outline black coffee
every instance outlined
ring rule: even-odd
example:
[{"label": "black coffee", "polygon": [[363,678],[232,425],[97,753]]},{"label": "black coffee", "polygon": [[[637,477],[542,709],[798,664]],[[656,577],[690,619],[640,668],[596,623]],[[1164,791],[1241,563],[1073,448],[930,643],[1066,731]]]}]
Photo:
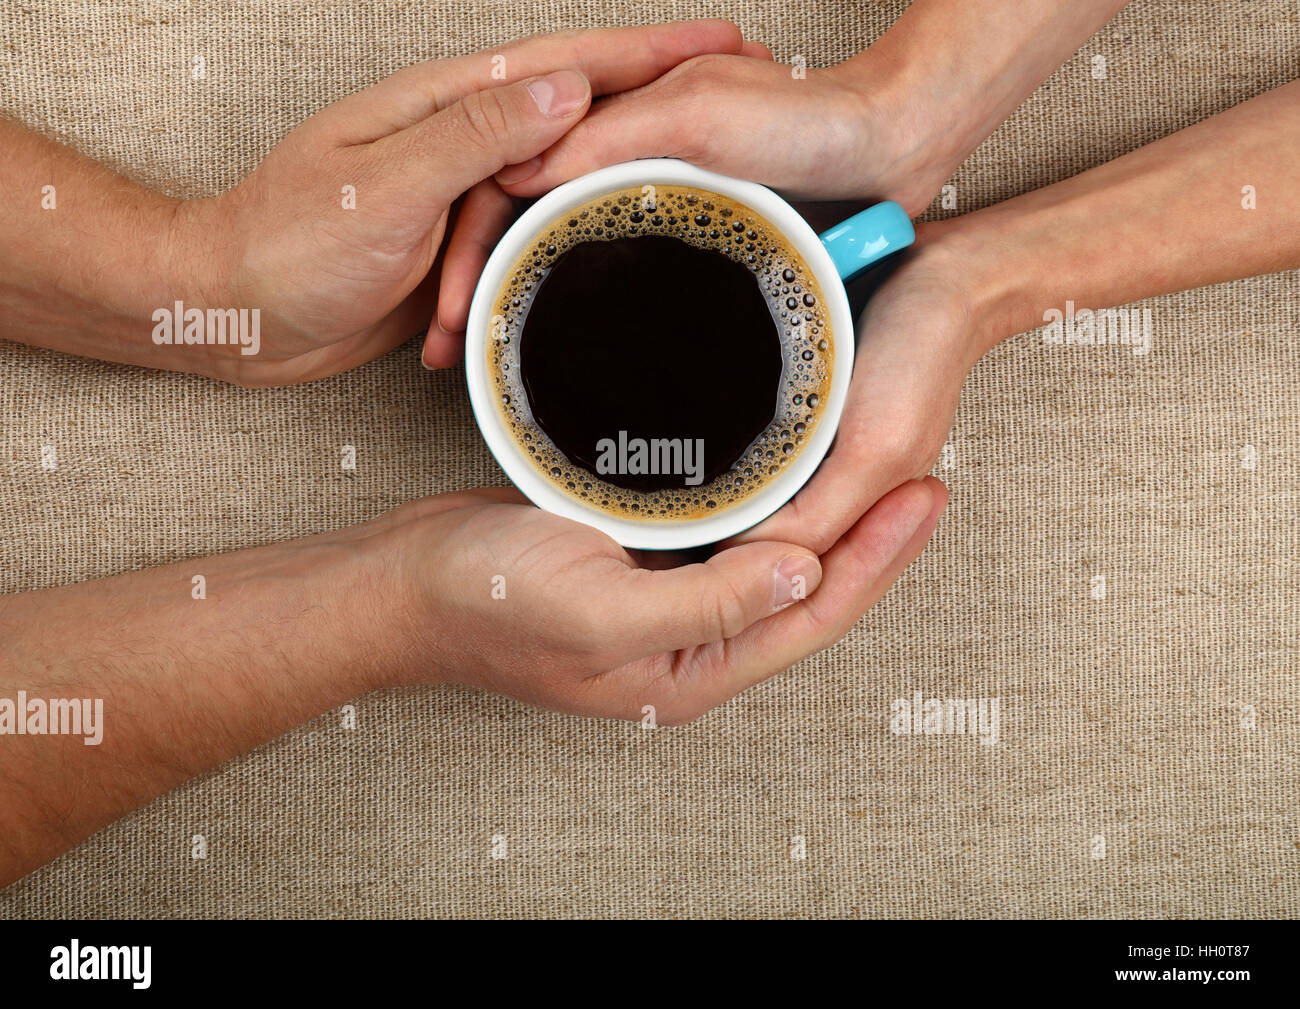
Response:
[{"label": "black coffee", "polygon": [[648,186],[608,194],[578,208],[546,229],[519,258],[498,293],[487,354],[503,416],[516,440],[541,472],[565,492],[613,514],[653,520],[689,519],[748,499],[794,459],[818,423],[830,381],[834,349],[819,287],[806,264],[773,227],[749,208],[716,194],[684,187]]},{"label": "black coffee", "polygon": [[[729,469],[775,419],[783,367],[780,332],[754,273],[722,253],[660,234],[578,243],[558,257],[537,288],[523,326],[519,349],[523,383],[534,420],[568,459],[616,487],[649,492],[709,482]],[[662,451],[640,463],[623,449],[623,465],[616,465],[620,431],[625,444],[668,445],[669,463],[663,466]]]}]

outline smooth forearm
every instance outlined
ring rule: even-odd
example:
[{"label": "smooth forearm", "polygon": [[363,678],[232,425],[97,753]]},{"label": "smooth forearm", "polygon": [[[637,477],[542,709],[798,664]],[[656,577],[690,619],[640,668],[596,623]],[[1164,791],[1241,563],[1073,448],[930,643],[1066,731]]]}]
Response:
[{"label": "smooth forearm", "polygon": [[89,725],[78,735],[52,733],[56,719],[49,713],[43,734],[17,733],[16,718],[29,730],[38,726],[34,711],[13,710],[0,738],[0,885],[17,878],[111,821],[184,781],[374,687],[390,682],[396,661],[390,581],[366,526],[320,537],[238,552],[36,593],[0,598],[0,704],[24,700],[55,711],[52,702],[78,701],[85,715],[102,710],[94,729],[100,741],[88,746]]},{"label": "smooth forearm", "polygon": [[935,173],[934,189],[1036,89],[1041,83],[1126,4],[1128,0],[1000,0],[976,4],[960,0],[915,0],[896,23],[868,49],[841,66],[860,83],[864,100],[879,101],[883,90],[893,132],[911,140],[916,170]]},{"label": "smooth forearm", "polygon": [[1007,336],[1043,325],[1045,310],[1064,309],[1067,300],[1091,309],[1113,307],[1152,296],[1300,266],[1300,203],[1293,196],[1300,188],[1300,81],[1285,86],[1078,176],[977,212],[922,228],[922,241],[942,243],[961,266],[961,282],[975,292],[982,321],[981,352]]}]

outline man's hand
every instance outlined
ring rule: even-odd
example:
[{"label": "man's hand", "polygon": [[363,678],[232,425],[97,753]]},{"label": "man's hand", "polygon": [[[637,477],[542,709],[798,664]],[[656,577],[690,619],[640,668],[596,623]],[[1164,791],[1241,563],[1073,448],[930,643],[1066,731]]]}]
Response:
[{"label": "man's hand", "polygon": [[[9,735],[0,750],[0,887],[170,787],[373,688],[449,681],[493,690],[543,706],[588,715],[641,720],[648,705],[662,725],[687,721],[840,638],[921,551],[947,499],[941,483],[931,480],[906,484],[883,499],[821,558],[796,545],[758,541],[720,551],[706,562],[661,569],[661,554],[639,561],[599,531],[536,509],[506,489],[463,492],[412,502],[370,522],[328,534],[0,600],[0,695],[102,699],[102,738],[93,746],[76,736]],[[191,586],[196,570],[204,573],[205,595],[197,599]]]},{"label": "man's hand", "polygon": [[[433,315],[437,275],[432,273],[454,201],[507,164],[526,161],[551,146],[583,117],[593,96],[637,87],[700,52],[740,51],[740,31],[726,21],[705,22],[543,35],[482,53],[412,66],[323,110],[288,135],[243,183],[222,197],[183,207],[181,228],[215,236],[215,272],[204,301],[262,308],[262,352],[255,357],[226,354],[214,364],[214,374],[247,385],[286,384],[336,373],[372,359],[424,329]],[[345,209],[345,186],[355,194],[355,209]]]},{"label": "man's hand", "polygon": [[[736,26],[720,20],[634,28],[573,32],[535,38],[463,57],[414,65],[321,111],[287,135],[237,188],[214,199],[180,201],[127,181],[99,163],[0,119],[0,186],[16,195],[0,221],[0,337],[100,359],[198,373],[253,387],[311,380],[360,365],[426,328],[433,316],[437,276],[435,264],[454,204],[507,164],[525,162],[550,146],[583,117],[593,96],[636,88],[699,53],[746,51]],[[154,343],[155,313],[178,302],[200,313],[260,309],[260,346],[256,354],[232,341]]]},{"label": "man's hand", "polygon": [[398,669],[399,681],[422,682],[430,676],[479,687],[565,712],[636,720],[649,704],[664,725],[688,721],[839,639],[883,594],[925,546],[947,499],[943,484],[934,479],[906,484],[884,499],[820,557],[803,548],[776,541],[753,541],[715,553],[707,562],[654,570],[664,559],[654,553],[640,559],[594,529],[534,508],[513,490],[475,491],[419,501],[391,513],[389,538],[399,544],[393,566],[399,584],[407,586],[403,639],[418,659]]}]

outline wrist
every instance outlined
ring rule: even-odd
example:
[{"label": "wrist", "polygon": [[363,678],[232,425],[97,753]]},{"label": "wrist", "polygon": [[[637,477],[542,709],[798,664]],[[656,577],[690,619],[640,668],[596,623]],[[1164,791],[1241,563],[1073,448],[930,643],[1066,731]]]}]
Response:
[{"label": "wrist", "polygon": [[399,682],[411,649],[404,633],[404,591],[392,565],[383,534],[367,535],[366,524],[270,547],[246,567],[241,577],[258,603],[257,625],[277,634],[281,625],[300,651],[290,665],[318,669],[323,710],[349,698]]},{"label": "wrist", "polygon": [[[374,647],[383,656],[376,669],[376,686],[390,687],[453,681],[452,656],[464,654],[453,628],[463,628],[468,616],[465,588],[451,572],[452,561],[443,550],[449,539],[441,515],[456,499],[456,495],[446,494],[409,501],[353,531],[375,530],[366,550],[372,568],[368,580],[374,607]],[[459,613],[460,621],[440,621],[441,613]]]},{"label": "wrist", "polygon": [[[238,313],[251,307],[242,302],[236,289],[235,268],[239,247],[234,224],[236,217],[227,206],[232,195],[179,201],[170,217],[161,246],[155,290],[152,341],[163,368],[192,372],[234,382],[250,362],[250,351],[260,350],[261,322],[253,333],[252,320]],[[191,317],[194,327],[186,334],[186,315],[192,308],[203,313],[203,318]]]},{"label": "wrist", "polygon": [[104,245],[123,251],[110,268],[91,275],[88,289],[103,314],[100,332],[112,335],[117,342],[110,359],[171,370],[195,371],[194,353],[170,355],[150,337],[156,326],[155,314],[161,309],[170,309],[194,285],[189,256],[182,256],[184,241],[181,232],[188,202],[142,189],[133,198],[121,201],[105,219],[105,226],[111,230],[95,254],[101,257]]},{"label": "wrist", "polygon": [[1024,235],[1017,234],[1016,221],[985,211],[953,219],[917,225],[918,243],[925,254],[942,261],[958,292],[967,313],[973,363],[1004,339],[1037,326],[1033,294],[1033,252]]},{"label": "wrist", "polygon": [[934,65],[917,66],[915,52],[885,45],[886,38],[832,70],[843,85],[856,96],[853,134],[866,140],[860,163],[871,166],[858,196],[896,200],[913,218],[924,212],[973,145],[968,140],[969,127],[959,119],[959,102],[950,101],[950,95],[933,83]]},{"label": "wrist", "polygon": [[[212,349],[206,342],[185,342],[186,312],[224,306],[219,268],[222,261],[211,200],[178,200],[142,189],[134,198],[121,202],[104,219],[108,232],[93,250],[93,257],[81,273],[94,310],[85,314],[77,342],[86,348],[73,351],[151,368],[214,375]],[[107,268],[98,267],[106,248],[122,250]],[[191,334],[203,334],[201,323]]]},{"label": "wrist", "polygon": [[225,207],[226,194],[215,198],[199,198],[179,201],[172,214],[163,244],[164,252],[160,266],[169,290],[189,295],[196,307],[221,307],[231,300],[233,247],[230,219]]}]

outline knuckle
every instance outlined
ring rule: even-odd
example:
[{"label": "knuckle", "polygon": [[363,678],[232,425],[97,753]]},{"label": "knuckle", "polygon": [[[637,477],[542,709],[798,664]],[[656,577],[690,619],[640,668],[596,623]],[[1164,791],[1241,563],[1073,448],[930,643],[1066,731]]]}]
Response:
[{"label": "knuckle", "polygon": [[676,660],[671,654],[664,653],[647,660],[651,665],[648,671],[649,681],[636,689],[628,704],[639,712],[648,707],[653,708],[656,725],[666,727],[686,725],[696,720],[713,707],[703,701],[700,690],[692,687],[689,674],[680,669]]},{"label": "knuckle", "polygon": [[693,57],[679,66],[678,79],[689,82],[693,88],[702,88],[725,76],[725,68],[730,57],[722,54],[705,54]]},{"label": "knuckle", "polygon": [[482,148],[490,148],[502,141],[508,133],[509,116],[501,96],[494,90],[470,93],[459,104],[461,123],[467,139]]},{"label": "knuckle", "polygon": [[697,62],[701,57],[681,65],[668,73],[658,85],[651,84],[680,104],[685,112],[702,113],[709,107],[711,98],[717,95],[718,90],[715,84],[716,75],[710,72],[707,67]]},{"label": "knuckle", "polygon": [[716,579],[712,597],[706,604],[709,608],[706,626],[713,640],[724,640],[734,637],[743,631],[747,625],[745,601],[742,592],[728,579],[720,575]]},{"label": "knuckle", "polygon": [[394,526],[412,522],[420,521],[438,513],[438,504],[433,497],[424,497],[404,502],[380,516],[379,518]]}]

